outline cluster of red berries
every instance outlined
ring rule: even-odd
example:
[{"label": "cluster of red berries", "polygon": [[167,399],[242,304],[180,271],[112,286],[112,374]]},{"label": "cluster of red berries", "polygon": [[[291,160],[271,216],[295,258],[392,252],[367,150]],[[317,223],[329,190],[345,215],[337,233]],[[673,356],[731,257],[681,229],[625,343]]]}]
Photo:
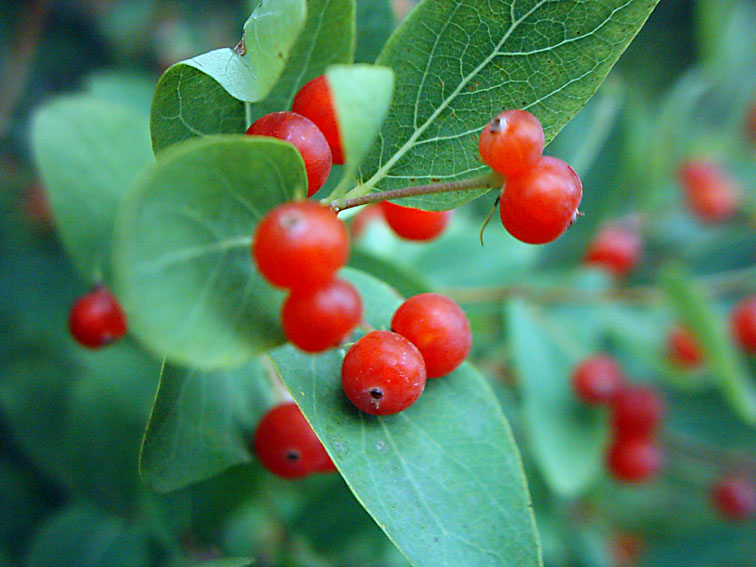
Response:
[{"label": "cluster of red berries", "polygon": [[253,438],[252,445],[255,453],[265,468],[278,476],[291,479],[304,477],[314,473],[336,472],[336,468],[326,451],[299,408],[294,402],[279,404],[269,410],[259,422]]},{"label": "cluster of red berries", "polygon": [[612,439],[605,456],[608,470],[619,482],[638,483],[650,480],[660,470],[664,459],[662,451],[656,440],[656,434],[662,422],[665,411],[665,404],[660,394],[649,386],[627,385],[623,371],[615,359],[607,355],[598,355],[583,360],[574,370],[572,378],[573,389],[580,400],[591,405],[608,405],[610,409],[610,419]]},{"label": "cluster of red berries", "polygon": [[[735,305],[730,314],[729,325],[731,335],[736,345],[747,354],[756,355],[756,295],[751,295],[743,299]],[[703,362],[703,352],[698,340],[694,334],[685,326],[677,325],[670,330],[667,339],[667,350],[670,360],[676,365],[685,369],[691,369],[700,366]]]},{"label": "cluster of red berries", "polygon": [[470,325],[462,309],[451,299],[435,293],[425,293],[408,298],[394,313],[391,323],[391,331],[378,330],[369,332],[350,347],[343,361],[341,373],[342,386],[346,395],[359,410],[372,415],[388,415],[400,412],[413,404],[424,390],[427,378],[436,378],[450,373],[462,363],[468,355],[472,341]]},{"label": "cluster of red berries", "polygon": [[483,162],[506,179],[499,201],[499,210],[503,225],[510,234],[521,241],[532,244],[543,244],[555,240],[575,221],[582,196],[582,184],[580,178],[568,164],[558,158],[542,155],[545,143],[544,132],[538,119],[529,112],[522,110],[506,110],[493,118],[480,134],[479,151]]}]

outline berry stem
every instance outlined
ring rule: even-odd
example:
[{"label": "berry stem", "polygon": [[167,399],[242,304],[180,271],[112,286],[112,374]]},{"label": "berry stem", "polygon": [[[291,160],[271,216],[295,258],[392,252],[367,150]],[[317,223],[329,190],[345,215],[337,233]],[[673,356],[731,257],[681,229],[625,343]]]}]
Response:
[{"label": "berry stem", "polygon": [[359,186],[352,190],[356,197],[341,200],[337,199],[332,201],[329,205],[334,212],[339,212],[351,208],[363,205],[421,195],[434,194],[458,191],[491,188],[500,188],[503,184],[502,178],[493,172],[485,175],[465,180],[409,187],[360,195],[363,186]]},{"label": "berry stem", "polygon": [[725,449],[679,434],[666,433],[663,440],[670,453],[676,453],[685,457],[717,465],[725,469],[748,470],[751,474],[756,475],[756,459],[740,452]]}]

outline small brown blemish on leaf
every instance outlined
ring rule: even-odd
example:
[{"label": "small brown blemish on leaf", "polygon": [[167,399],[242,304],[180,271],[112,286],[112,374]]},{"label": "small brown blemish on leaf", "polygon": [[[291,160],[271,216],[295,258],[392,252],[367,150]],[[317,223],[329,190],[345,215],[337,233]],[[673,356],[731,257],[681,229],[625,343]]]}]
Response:
[{"label": "small brown blemish on leaf", "polygon": [[234,48],[234,49],[239,56],[244,56],[246,53],[246,45],[244,37],[242,37],[242,38],[239,42]]}]

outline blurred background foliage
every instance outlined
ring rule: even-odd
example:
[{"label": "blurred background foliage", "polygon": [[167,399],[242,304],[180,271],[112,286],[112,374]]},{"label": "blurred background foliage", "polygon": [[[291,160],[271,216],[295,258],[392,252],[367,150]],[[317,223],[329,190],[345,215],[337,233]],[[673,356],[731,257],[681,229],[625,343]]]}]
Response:
[{"label": "blurred background foliage", "polygon": [[[450,230],[434,244],[421,246],[398,241],[381,222],[371,223],[359,240],[351,263],[385,279],[406,295],[429,289],[442,290],[463,303],[474,325],[474,360],[492,382],[520,440],[548,566],[756,566],[756,527],[753,522],[734,527],[717,518],[708,505],[707,484],[733,460],[754,467],[756,436],[716,391],[713,367],[685,374],[666,362],[663,346],[668,327],[677,319],[693,318],[693,326],[720,325],[735,300],[756,289],[756,143],[743,127],[756,94],[756,7],[751,0],[663,0],[596,96],[546,151],[572,162],[584,181],[583,218],[556,243],[542,247],[521,246],[493,222],[481,247],[476,236],[494,198],[487,196],[460,209]],[[32,0],[0,3],[0,341],[0,565],[38,567],[49,565],[108,566],[190,565],[229,556],[253,557],[256,565],[399,566],[407,564],[337,477],[310,478],[292,483],[273,478],[253,461],[186,489],[162,495],[149,492],[138,479],[138,453],[161,367],[128,339],[97,354],[76,347],[66,331],[68,308],[86,288],[60,249],[47,201],[30,157],[28,127],[31,110],[54,95],[84,88],[96,95],[147,111],[156,79],[172,63],[219,46],[233,46],[254,1]],[[546,342],[554,345],[553,374],[539,380],[564,379],[572,363],[592,350],[607,349],[620,359],[634,381],[654,383],[666,393],[670,410],[664,438],[669,464],[658,480],[644,487],[623,487],[606,477],[594,452],[605,441],[605,415],[577,413],[574,435],[537,395],[539,388],[523,388],[511,362],[519,357],[540,356]],[[718,160],[742,186],[747,201],[738,217],[725,225],[703,226],[685,208],[675,174],[679,162],[695,156]],[[644,261],[619,288],[603,274],[580,267],[586,247],[601,223],[629,215],[641,226],[646,242]],[[545,455],[528,437],[536,427],[553,428],[564,456],[588,450],[587,484],[571,488],[549,476],[560,469],[562,455]],[[373,61],[388,30],[374,29],[380,2],[358,1],[359,30],[374,30],[358,43],[358,60]],[[528,322],[540,335],[539,344],[513,347],[511,297],[520,297],[535,305]],[[705,307],[714,319],[700,322],[701,305],[678,300],[700,289],[717,297]],[[754,359],[740,359],[752,384],[756,370]],[[393,4],[398,22],[412,2]]]}]

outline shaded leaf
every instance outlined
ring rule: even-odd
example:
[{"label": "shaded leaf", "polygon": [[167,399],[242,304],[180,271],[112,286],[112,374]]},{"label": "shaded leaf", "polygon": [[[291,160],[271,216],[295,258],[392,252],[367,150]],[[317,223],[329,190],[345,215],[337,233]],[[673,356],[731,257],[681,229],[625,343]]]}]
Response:
[{"label": "shaded leaf", "polygon": [[391,33],[394,26],[394,15],[390,0],[356,0],[356,23],[357,29],[356,38],[355,61],[370,63],[374,62]]},{"label": "shaded leaf", "polygon": [[275,139],[240,135],[209,137],[188,141],[168,151],[133,184],[121,205],[115,236],[116,291],[129,317],[130,329],[159,357],[166,356],[171,361],[204,369],[234,366],[249,361],[262,351],[283,342],[278,319],[283,294],[266,284],[256,271],[249,249],[256,222],[271,208],[304,192],[305,174],[301,156],[293,146]]}]

